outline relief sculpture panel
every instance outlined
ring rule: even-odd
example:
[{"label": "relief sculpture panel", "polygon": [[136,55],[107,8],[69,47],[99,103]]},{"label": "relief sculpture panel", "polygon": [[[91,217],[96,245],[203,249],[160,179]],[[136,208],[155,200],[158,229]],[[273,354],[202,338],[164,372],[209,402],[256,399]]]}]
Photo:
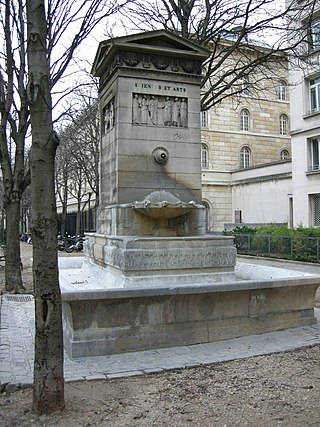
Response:
[{"label": "relief sculpture panel", "polygon": [[188,126],[188,108],[187,99],[185,98],[173,96],[166,96],[150,95],[134,93],[132,101],[132,123],[138,125],[162,126],[175,127],[180,127],[184,128]]},{"label": "relief sculpture panel", "polygon": [[115,116],[114,99],[113,99],[103,108],[102,113],[102,134],[105,134],[114,127],[115,121]]}]

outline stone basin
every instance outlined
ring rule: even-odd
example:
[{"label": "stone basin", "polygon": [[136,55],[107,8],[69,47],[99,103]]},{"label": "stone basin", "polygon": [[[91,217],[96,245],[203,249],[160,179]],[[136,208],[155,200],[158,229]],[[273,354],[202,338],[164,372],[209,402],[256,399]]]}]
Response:
[{"label": "stone basin", "polygon": [[298,277],[286,277],[273,273],[277,269],[272,269],[267,273],[278,276],[274,279],[260,279],[261,270],[255,271],[260,278],[208,284],[169,285],[165,287],[116,288],[112,289],[105,284],[92,283],[90,279],[81,286],[81,281],[86,282],[84,273],[80,271],[78,277],[75,271],[60,270],[62,290],[64,329],[64,344],[69,355],[74,358],[97,356],[135,351],[154,350],[158,348],[173,347],[226,340],[244,336],[259,334],[291,328],[311,325],[317,322],[314,311],[315,294],[320,282],[320,277],[314,276]]},{"label": "stone basin", "polygon": [[183,215],[189,212],[194,208],[192,207],[182,207],[170,205],[165,205],[167,206],[161,206],[139,207],[135,207],[135,210],[140,213],[148,217],[154,218],[157,219],[166,219],[175,218]]},{"label": "stone basin", "polygon": [[140,201],[136,201],[130,204],[122,206],[134,208],[138,212],[148,217],[159,219],[166,219],[175,218],[186,214],[194,209],[204,209],[205,207],[193,201],[186,202],[182,201],[175,196],[171,193],[167,191],[161,190],[163,191],[155,191],[146,196],[144,200]]}]

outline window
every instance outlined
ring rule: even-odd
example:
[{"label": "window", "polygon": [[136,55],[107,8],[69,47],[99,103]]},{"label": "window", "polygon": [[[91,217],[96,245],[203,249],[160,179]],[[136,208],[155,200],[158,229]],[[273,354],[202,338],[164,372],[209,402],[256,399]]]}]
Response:
[{"label": "window", "polygon": [[207,169],[209,166],[209,153],[208,148],[206,144],[202,144],[201,151],[201,166],[202,168]]},{"label": "window", "polygon": [[245,146],[241,148],[240,153],[240,168],[247,168],[250,166],[251,160],[251,151],[249,147]]},{"label": "window", "polygon": [[320,152],[320,136],[319,138],[315,138],[310,140],[309,143],[309,150],[310,166],[310,170],[312,171],[316,171],[320,170],[320,160],[319,156]]},{"label": "window", "polygon": [[208,127],[208,112],[206,111],[201,111],[200,119],[201,127],[201,128],[205,128]]},{"label": "window", "polygon": [[290,154],[288,150],[287,149],[283,149],[282,151],[281,149],[280,157],[282,161],[288,160],[290,158]]},{"label": "window", "polygon": [[320,48],[320,19],[313,21],[311,24],[310,38],[311,48],[312,50]]},{"label": "window", "polygon": [[281,100],[286,100],[287,94],[286,86],[286,82],[283,80],[279,80],[278,85],[278,99]]},{"label": "window", "polygon": [[285,114],[281,114],[279,120],[279,127],[280,135],[287,135],[288,133],[288,118]]},{"label": "window", "polygon": [[310,113],[320,111],[320,77],[313,79],[310,80]]},{"label": "window", "polygon": [[320,226],[320,194],[314,194],[310,196],[311,198],[311,210],[312,222],[312,226]]},{"label": "window", "polygon": [[242,109],[240,113],[240,130],[245,131],[249,131],[249,127],[250,115],[249,111],[246,109]]},{"label": "window", "polygon": [[242,78],[241,78],[240,82],[241,88],[241,94],[244,95],[249,95],[249,80],[247,76]]}]

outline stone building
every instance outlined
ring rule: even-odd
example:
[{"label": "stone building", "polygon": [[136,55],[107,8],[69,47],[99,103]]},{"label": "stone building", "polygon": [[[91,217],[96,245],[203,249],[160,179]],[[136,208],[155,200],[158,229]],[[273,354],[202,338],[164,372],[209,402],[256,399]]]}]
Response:
[{"label": "stone building", "polygon": [[[290,68],[291,100],[292,134],[292,146],[293,218],[293,226],[320,226],[320,99],[320,4],[316,1],[313,13],[308,13],[308,8],[305,8],[300,22],[296,22],[297,28],[304,28],[305,41],[300,44],[298,54]],[[301,32],[293,34],[300,37]]]},{"label": "stone building", "polygon": [[252,76],[252,80],[259,81],[257,90],[255,85],[250,85],[250,79],[240,82],[243,86],[241,94],[226,98],[222,103],[208,111],[201,113],[202,139],[202,178],[203,200],[208,210],[208,231],[218,232],[235,223],[258,224],[271,223],[288,223],[288,195],[291,191],[291,155],[289,105],[288,70],[286,58],[279,58],[279,60],[269,66],[269,79]]}]

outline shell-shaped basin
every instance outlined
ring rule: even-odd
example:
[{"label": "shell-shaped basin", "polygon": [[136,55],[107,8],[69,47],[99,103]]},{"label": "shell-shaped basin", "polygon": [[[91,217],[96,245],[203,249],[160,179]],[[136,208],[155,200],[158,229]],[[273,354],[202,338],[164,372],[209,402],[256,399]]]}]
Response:
[{"label": "shell-shaped basin", "polygon": [[183,215],[189,212],[194,207],[184,207],[169,205],[165,206],[160,206],[138,207],[134,208],[140,213],[144,215],[152,218],[161,219],[168,219],[178,217]]}]

